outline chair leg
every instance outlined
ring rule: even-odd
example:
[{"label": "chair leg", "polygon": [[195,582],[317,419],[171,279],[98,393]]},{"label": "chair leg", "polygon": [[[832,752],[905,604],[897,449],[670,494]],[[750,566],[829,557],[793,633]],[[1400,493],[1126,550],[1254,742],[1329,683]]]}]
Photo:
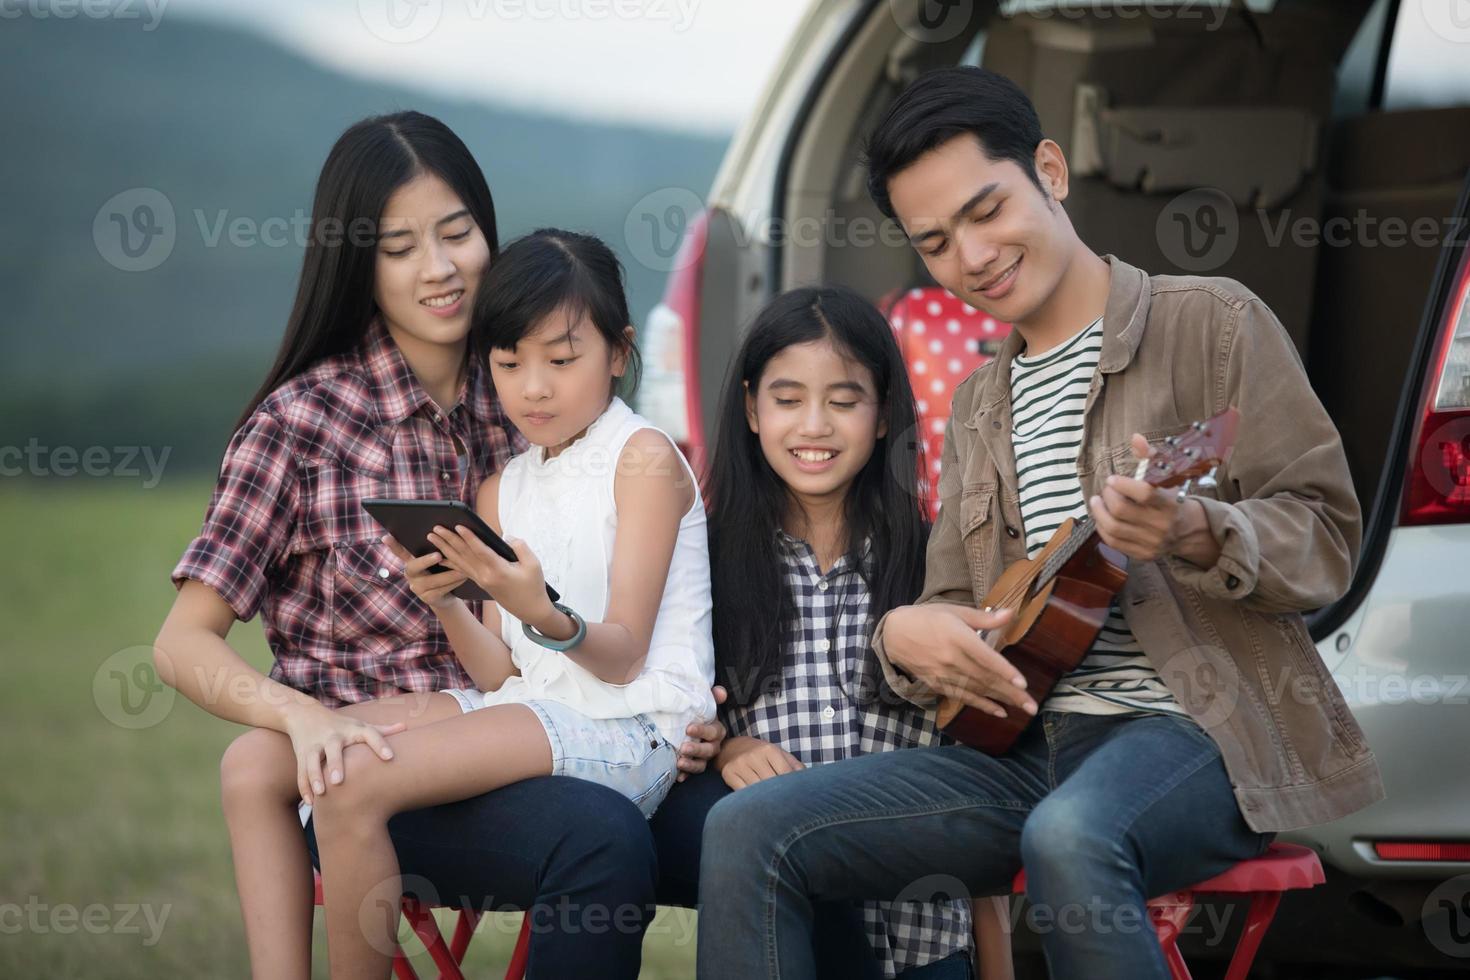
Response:
[{"label": "chair leg", "polygon": [[1172,980],[1193,980],[1175,940],[1171,940],[1162,945],[1162,951]]},{"label": "chair leg", "polygon": [[519,934],[513,954],[505,975],[505,980],[523,980],[528,962],[530,933],[532,922],[532,914],[531,909],[527,909],[524,915],[523,925]]},{"label": "chair leg", "polygon": [[1191,976],[1176,943],[1182,933],[1194,904],[1193,896],[1187,892],[1178,892],[1150,901],[1147,907],[1148,913],[1157,935],[1161,950],[1172,980],[1191,980]]},{"label": "chair leg", "polygon": [[454,935],[450,943],[450,952],[457,963],[462,963],[467,952],[467,948],[482,916],[482,912],[478,909],[468,908],[462,908],[460,912]]},{"label": "chair leg", "polygon": [[415,901],[405,900],[403,907],[404,914],[421,940],[440,971],[440,980],[464,980],[463,975],[444,940],[431,911]]},{"label": "chair leg", "polygon": [[1253,894],[1247,920],[1227,971],[1226,980],[1245,980],[1266,932],[1274,917],[1281,899],[1281,891],[1257,892]]},{"label": "chair leg", "polygon": [[393,971],[398,980],[418,980],[417,975],[406,955],[400,947],[396,947],[393,960]]}]

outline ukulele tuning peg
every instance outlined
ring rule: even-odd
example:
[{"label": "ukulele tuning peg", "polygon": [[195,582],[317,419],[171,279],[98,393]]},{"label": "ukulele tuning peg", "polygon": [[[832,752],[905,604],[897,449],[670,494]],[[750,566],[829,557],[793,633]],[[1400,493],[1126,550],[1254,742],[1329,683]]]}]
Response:
[{"label": "ukulele tuning peg", "polygon": [[1216,489],[1217,485],[1216,476],[1218,467],[1214,467],[1210,471],[1199,478],[1196,485],[1201,489]]},{"label": "ukulele tuning peg", "polygon": [[1169,436],[1164,439],[1165,444],[1171,447],[1178,445],[1180,439],[1176,436]]},{"label": "ukulele tuning peg", "polygon": [[1176,494],[1176,502],[1180,504],[1184,503],[1194,484],[1193,480],[1187,482],[1179,488]]},{"label": "ukulele tuning peg", "polygon": [[1205,423],[1202,421],[1196,421],[1191,424],[1191,427],[1196,431],[1204,431],[1206,427]]}]

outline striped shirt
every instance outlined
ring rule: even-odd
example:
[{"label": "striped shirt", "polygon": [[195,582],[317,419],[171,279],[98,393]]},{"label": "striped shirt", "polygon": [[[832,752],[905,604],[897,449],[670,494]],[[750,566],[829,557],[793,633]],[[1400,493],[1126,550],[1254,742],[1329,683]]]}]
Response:
[{"label": "striped shirt", "polygon": [[[950,743],[936,727],[934,709],[921,710],[881,686],[881,671],[870,649],[872,618],[868,586],[859,570],[845,554],[824,574],[809,544],[778,530],[778,550],[795,614],[783,631],[781,687],[764,691],[748,705],[726,710],[729,736],[751,736],[778,745],[809,767],[888,750]],[[973,945],[969,903],[961,899],[938,902],[864,902],[863,912],[867,935],[887,978],[943,958]],[[863,569],[871,575],[870,556]]]},{"label": "striped shirt", "polygon": [[[1035,356],[1016,355],[1011,364],[1012,435],[1027,553],[1031,558],[1042,550],[1066,518],[1083,519],[1088,513],[1077,468],[1087,395],[1098,368],[1103,332],[1100,318],[1058,347]],[[1046,709],[1093,714],[1119,714],[1143,711],[1185,713],[1151,666],[1124,619],[1115,599],[1095,644],[1078,667],[1060,680],[1044,704]]]}]

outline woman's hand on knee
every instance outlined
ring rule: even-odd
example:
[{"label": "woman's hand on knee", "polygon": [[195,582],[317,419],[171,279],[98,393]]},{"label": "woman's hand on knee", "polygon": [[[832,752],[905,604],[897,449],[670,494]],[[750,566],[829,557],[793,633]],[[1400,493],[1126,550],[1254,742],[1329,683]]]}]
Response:
[{"label": "woman's hand on knee", "polygon": [[403,731],[408,727],[402,722],[386,725],[370,724],[354,717],[319,706],[309,706],[289,714],[286,728],[296,755],[298,788],[307,803],[314,804],[317,796],[327,794],[329,785],[340,785],[347,777],[342,753],[349,744],[363,744],[372,749],[374,754],[384,761],[392,760],[394,754],[385,737]]}]

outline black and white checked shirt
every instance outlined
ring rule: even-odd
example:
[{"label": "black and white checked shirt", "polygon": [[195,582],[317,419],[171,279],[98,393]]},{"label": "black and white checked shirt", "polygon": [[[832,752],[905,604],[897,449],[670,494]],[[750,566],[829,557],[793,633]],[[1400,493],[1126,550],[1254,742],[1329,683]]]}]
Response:
[{"label": "black and white checked shirt", "polygon": [[[797,614],[783,635],[781,688],[758,696],[750,705],[729,710],[726,719],[730,736],[752,736],[779,746],[810,767],[880,751],[940,744],[944,739],[936,726],[933,711],[923,711],[891,694],[878,697],[880,670],[870,651],[870,598],[867,585],[850,558],[845,555],[824,575],[809,544],[778,530],[779,546],[787,587]],[[973,945],[969,902],[955,900],[936,903],[865,902],[863,913],[869,939],[888,977],[942,958]]]}]

